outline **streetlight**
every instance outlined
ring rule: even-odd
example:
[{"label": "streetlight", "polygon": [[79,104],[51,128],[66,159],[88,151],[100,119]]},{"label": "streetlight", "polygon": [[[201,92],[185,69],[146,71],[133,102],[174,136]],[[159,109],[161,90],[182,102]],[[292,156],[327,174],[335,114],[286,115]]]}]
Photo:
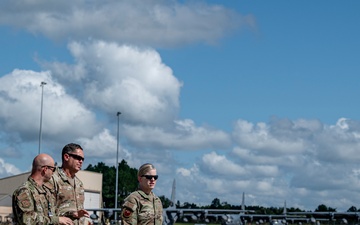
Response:
[{"label": "streetlight", "polygon": [[[118,162],[119,146],[119,117],[121,113],[122,112],[117,112],[117,118],[118,116],[117,121],[117,146],[116,163],[116,182],[115,199],[115,208],[116,210],[117,209],[118,201]],[[115,215],[114,213],[115,217],[115,220],[117,220],[117,212],[115,209]]]},{"label": "streetlight", "polygon": [[38,154],[40,154],[41,147],[42,135],[42,122],[43,106],[43,95],[44,85],[48,84],[47,83],[43,81],[42,81],[40,85],[42,88],[41,101],[41,105],[40,120],[40,126],[39,135],[39,139]]}]

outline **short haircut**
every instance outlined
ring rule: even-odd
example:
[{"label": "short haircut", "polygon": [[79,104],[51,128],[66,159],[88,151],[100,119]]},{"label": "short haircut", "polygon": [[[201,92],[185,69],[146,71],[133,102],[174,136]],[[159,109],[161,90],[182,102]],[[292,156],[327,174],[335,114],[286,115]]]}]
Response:
[{"label": "short haircut", "polygon": [[76,151],[76,149],[81,149],[83,152],[83,148],[78,144],[74,143],[70,143],[66,145],[65,145],[62,150],[62,160],[64,160],[64,155],[68,153],[72,153]]},{"label": "short haircut", "polygon": [[153,169],[157,169],[154,167],[155,166],[149,163],[146,163],[141,166],[140,167],[138,171],[138,174],[136,175],[140,176],[144,175],[149,171]]}]

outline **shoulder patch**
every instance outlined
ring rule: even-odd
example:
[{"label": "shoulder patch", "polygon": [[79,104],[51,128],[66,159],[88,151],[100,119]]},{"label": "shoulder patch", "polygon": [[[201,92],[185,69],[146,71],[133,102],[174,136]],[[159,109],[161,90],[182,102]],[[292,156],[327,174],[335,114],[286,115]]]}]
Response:
[{"label": "shoulder patch", "polygon": [[20,203],[23,209],[24,208],[29,208],[31,205],[30,201],[28,200],[30,199],[24,199],[26,200],[22,200]]},{"label": "shoulder patch", "polygon": [[133,212],[130,210],[126,208],[125,207],[122,211],[122,216],[125,218],[129,218],[132,214]]},{"label": "shoulder patch", "polygon": [[32,206],[32,200],[30,191],[26,188],[28,187],[21,187],[18,191],[17,189],[16,198],[17,204],[21,207],[25,209],[26,208],[30,208],[28,207]]},{"label": "shoulder patch", "polygon": [[28,199],[30,195],[29,191],[25,188],[24,188],[20,190],[19,189],[18,199],[21,200]]}]

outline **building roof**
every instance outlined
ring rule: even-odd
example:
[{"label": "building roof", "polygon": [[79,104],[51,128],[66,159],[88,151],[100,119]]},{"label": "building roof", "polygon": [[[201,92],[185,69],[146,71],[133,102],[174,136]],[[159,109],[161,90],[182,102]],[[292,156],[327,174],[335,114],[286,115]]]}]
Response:
[{"label": "building roof", "polygon": [[2,206],[11,207],[12,205],[12,196],[8,194],[0,194],[0,206]]}]

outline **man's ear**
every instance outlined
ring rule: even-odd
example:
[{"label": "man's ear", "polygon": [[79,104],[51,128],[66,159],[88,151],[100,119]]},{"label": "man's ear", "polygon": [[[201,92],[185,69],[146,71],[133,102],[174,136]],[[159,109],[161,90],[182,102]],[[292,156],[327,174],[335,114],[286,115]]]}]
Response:
[{"label": "man's ear", "polygon": [[64,156],[63,156],[65,161],[69,161],[67,160],[71,157],[69,155],[65,153]]}]

